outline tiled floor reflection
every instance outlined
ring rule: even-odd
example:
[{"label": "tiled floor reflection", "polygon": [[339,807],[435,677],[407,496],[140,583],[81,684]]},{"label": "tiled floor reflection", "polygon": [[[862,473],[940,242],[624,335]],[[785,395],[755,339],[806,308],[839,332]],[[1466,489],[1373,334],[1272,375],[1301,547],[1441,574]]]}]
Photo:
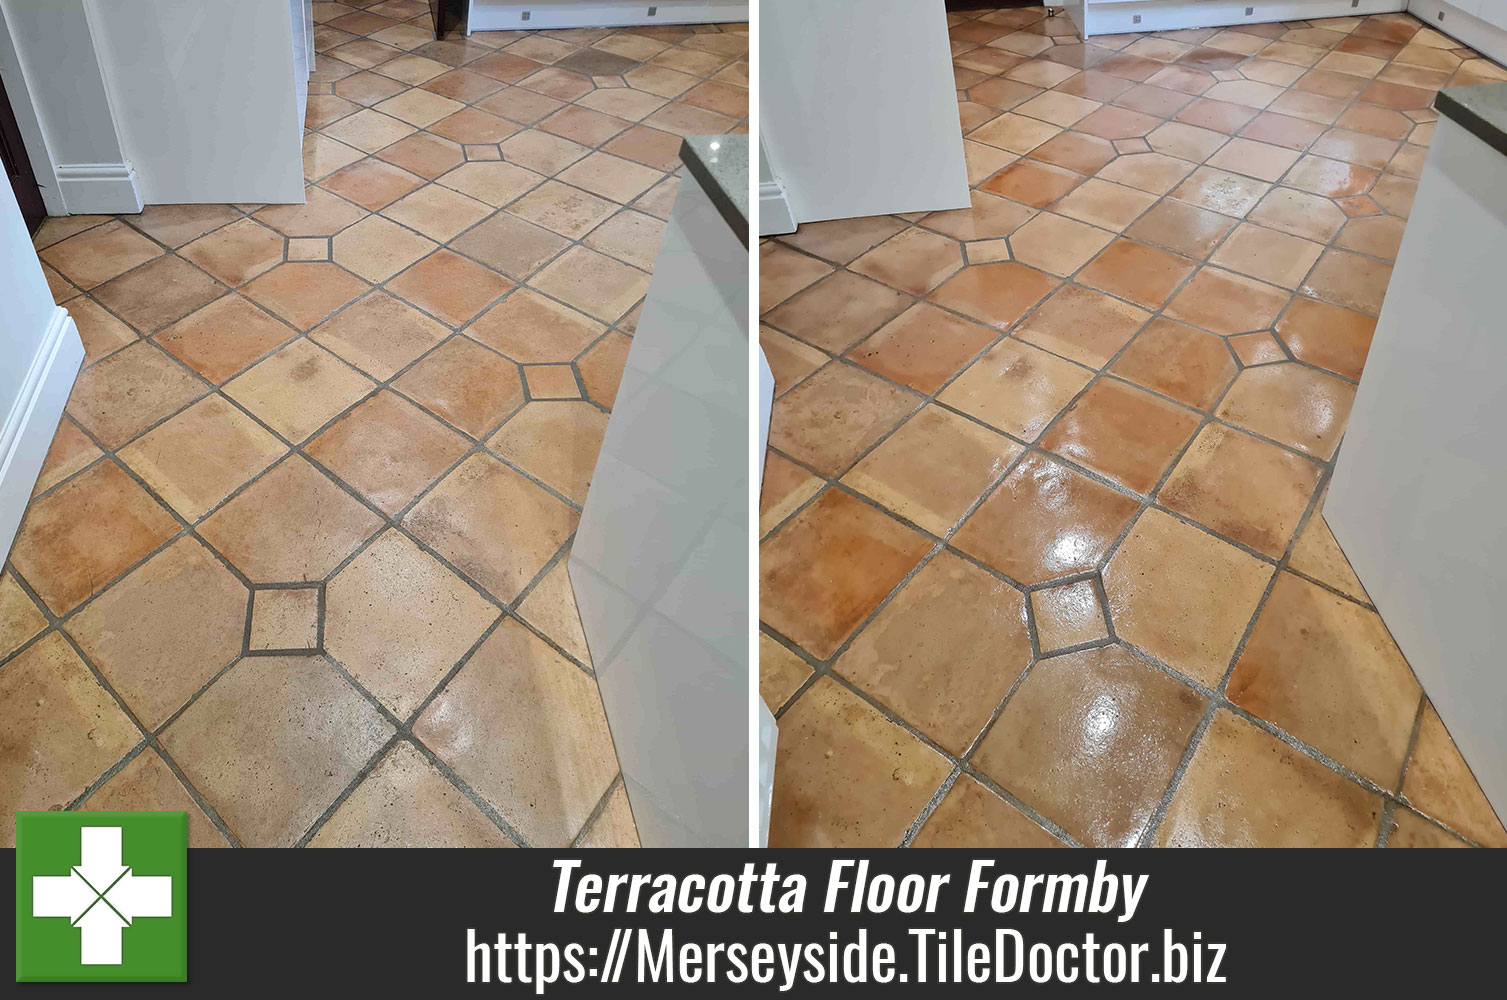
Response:
[{"label": "tiled floor reflection", "polygon": [[194,846],[624,846],[638,844],[564,566],[678,178],[682,135],[742,130],[747,116],[746,25],[488,33],[435,42],[423,2],[316,3],[318,63],[307,106],[307,205],[153,206],[139,216],[49,219],[35,240],[57,298],[76,318],[88,355],[0,584],[0,841],[11,843],[15,809],[187,809]]},{"label": "tiled floor reflection", "polygon": [[1322,500],[1433,127],[1437,88],[1507,78],[1507,72],[1404,14],[1078,39],[1068,19],[1034,8],[949,15],[972,209],[814,224],[761,246],[762,343],[777,380],[761,511],[761,689],[781,721],[770,843],[782,846],[1268,845],[1507,846],[1507,837],[1323,521]]}]

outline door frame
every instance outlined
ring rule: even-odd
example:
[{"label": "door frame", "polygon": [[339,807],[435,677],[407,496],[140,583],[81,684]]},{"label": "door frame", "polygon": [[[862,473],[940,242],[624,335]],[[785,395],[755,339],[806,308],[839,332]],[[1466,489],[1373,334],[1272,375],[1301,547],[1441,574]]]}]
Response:
[{"label": "door frame", "polygon": [[0,4],[0,72],[24,145],[48,216],[63,216],[69,213],[62,196],[53,160],[24,75],[24,70],[5,18],[4,7]]}]

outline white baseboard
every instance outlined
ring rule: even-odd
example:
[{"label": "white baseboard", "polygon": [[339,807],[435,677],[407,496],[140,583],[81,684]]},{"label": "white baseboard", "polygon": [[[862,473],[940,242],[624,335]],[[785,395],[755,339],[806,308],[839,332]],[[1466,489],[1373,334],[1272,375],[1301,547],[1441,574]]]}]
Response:
[{"label": "white baseboard", "polygon": [[777,181],[761,181],[759,188],[759,213],[758,218],[759,232],[760,236],[783,234],[793,232],[798,228],[789,202],[782,185]]},{"label": "white baseboard", "polygon": [[56,431],[85,353],[74,320],[62,306],[55,308],[17,399],[0,430],[0,555],[8,553]]},{"label": "white baseboard", "polygon": [[1507,63],[1507,31],[1441,0],[1409,0],[1407,10],[1430,27],[1450,36],[1498,63]]},{"label": "white baseboard", "polygon": [[141,212],[143,206],[134,169],[129,163],[95,163],[91,164],[60,164],[56,168],[59,189],[69,214],[135,214]]},{"label": "white baseboard", "polygon": [[557,0],[540,0],[534,3],[515,0],[471,0],[467,21],[467,34],[477,31],[634,26],[638,25],[739,22],[749,20],[749,4],[745,2],[708,3],[703,0],[659,0],[654,4],[655,16],[646,16],[651,5],[640,1],[560,4]]},{"label": "white baseboard", "polygon": [[1089,36],[1219,26],[1237,26],[1242,24],[1352,16],[1401,11],[1408,7],[1408,0],[1361,0],[1353,7],[1350,0],[1281,0],[1265,3],[1248,0],[1129,0],[1129,2],[1090,3],[1085,13],[1084,33]]}]

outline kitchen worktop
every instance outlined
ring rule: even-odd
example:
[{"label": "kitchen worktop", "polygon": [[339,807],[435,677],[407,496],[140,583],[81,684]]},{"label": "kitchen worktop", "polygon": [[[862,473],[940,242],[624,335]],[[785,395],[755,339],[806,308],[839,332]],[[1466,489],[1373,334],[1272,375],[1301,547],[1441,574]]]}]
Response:
[{"label": "kitchen worktop", "polygon": [[744,246],[748,246],[749,220],[749,140],[745,134],[693,136],[684,139],[680,150],[681,159],[695,176],[712,201]]},{"label": "kitchen worktop", "polygon": [[1470,86],[1449,88],[1439,91],[1435,103],[1438,113],[1454,121],[1501,153],[1507,154],[1507,81]]}]

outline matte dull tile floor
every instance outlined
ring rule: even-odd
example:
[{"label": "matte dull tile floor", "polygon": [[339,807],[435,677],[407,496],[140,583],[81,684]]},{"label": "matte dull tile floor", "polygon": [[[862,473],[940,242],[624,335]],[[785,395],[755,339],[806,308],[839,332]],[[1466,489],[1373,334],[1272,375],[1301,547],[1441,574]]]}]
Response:
[{"label": "matte dull tile floor", "polygon": [[[747,25],[477,33],[462,47],[435,44],[423,4],[315,4],[317,57],[305,134],[306,205],[152,206],[139,215],[47,220],[34,241],[58,300],[76,317],[88,355],[0,582],[0,810],[186,808],[192,846],[636,846],[638,842],[564,566],[679,176],[679,130],[744,131],[747,117]],[[1013,452],[1003,436],[962,427],[954,447]],[[950,511],[972,482],[915,501]]]},{"label": "matte dull tile floor", "polygon": [[1029,8],[948,14],[972,196],[971,209],[813,223],[761,245],[761,339],[776,371],[776,396],[761,505],[761,694],[781,721],[770,843],[785,846],[1267,845],[1503,846],[1507,836],[1329,530],[1321,508],[1433,127],[1432,92],[1503,72],[1405,14],[1092,38],[1085,45],[1066,18]]}]

